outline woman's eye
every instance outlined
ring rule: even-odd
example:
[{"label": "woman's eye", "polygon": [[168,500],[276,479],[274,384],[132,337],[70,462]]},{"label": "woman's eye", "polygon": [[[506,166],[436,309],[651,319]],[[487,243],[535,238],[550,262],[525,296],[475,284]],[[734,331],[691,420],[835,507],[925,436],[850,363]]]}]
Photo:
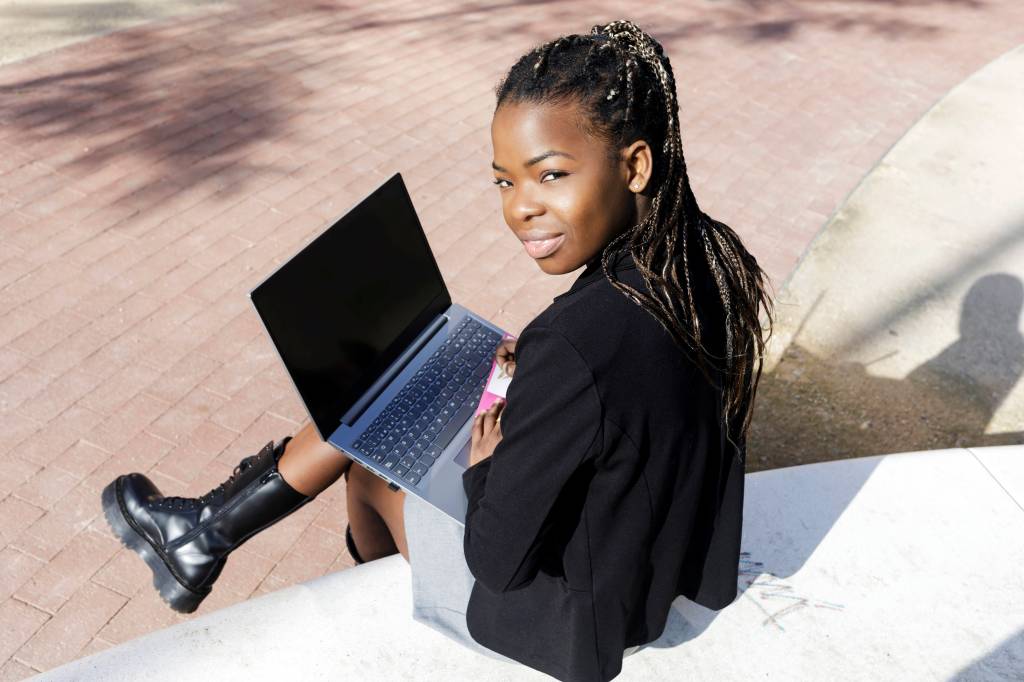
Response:
[{"label": "woman's eye", "polygon": [[[541,176],[542,183],[547,177],[557,178],[568,174],[569,173],[558,171],[546,171]],[[511,182],[505,179],[497,178],[492,181],[493,183],[501,188],[512,186],[509,184],[504,185],[501,183],[508,183]]]}]

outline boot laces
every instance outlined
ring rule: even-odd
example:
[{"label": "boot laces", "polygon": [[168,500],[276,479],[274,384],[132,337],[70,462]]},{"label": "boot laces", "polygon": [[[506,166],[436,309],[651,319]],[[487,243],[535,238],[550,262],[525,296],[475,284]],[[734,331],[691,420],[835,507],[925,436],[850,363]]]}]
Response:
[{"label": "boot laces", "polygon": [[223,482],[211,490],[197,498],[178,496],[165,496],[157,503],[163,508],[178,510],[193,509],[199,506],[207,506],[214,498],[222,495],[224,490],[243,472],[255,464],[257,460],[261,457],[262,453],[257,453],[241,460],[227,480]]}]

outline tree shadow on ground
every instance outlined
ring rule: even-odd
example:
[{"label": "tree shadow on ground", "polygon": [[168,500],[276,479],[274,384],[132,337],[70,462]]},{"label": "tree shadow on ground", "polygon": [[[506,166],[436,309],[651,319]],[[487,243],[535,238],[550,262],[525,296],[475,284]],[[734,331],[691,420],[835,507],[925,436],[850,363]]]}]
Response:
[{"label": "tree shadow on ground", "polygon": [[779,43],[794,39],[799,32],[809,30],[834,33],[865,32],[888,40],[939,39],[947,32],[942,25],[923,21],[918,17],[900,15],[900,11],[937,6],[983,11],[988,5],[980,0],[862,0],[828,3],[805,0],[782,4],[768,0],[709,0],[697,20],[668,22],[665,29],[653,28],[652,32],[662,43],[708,35],[720,35],[742,43],[755,41]]},{"label": "tree shadow on ground", "polygon": [[[937,6],[983,11],[989,4],[980,0],[847,0],[826,5],[815,0],[798,0],[784,5],[770,0],[708,0],[699,10],[699,19],[686,20],[670,7],[664,23],[655,21],[648,29],[643,18],[637,21],[660,40],[719,34],[743,41],[784,41],[801,29],[814,28],[835,32],[863,30],[894,40],[917,36],[939,35],[943,28],[906,17],[894,16],[893,12]],[[344,22],[346,31],[355,31],[385,27],[444,24],[445,32],[459,38],[462,29],[472,29],[478,39],[506,41],[510,35],[525,36],[536,42],[546,42],[565,32],[587,33],[591,25],[622,18],[631,18],[634,14],[628,6],[611,13],[603,9],[581,23],[579,6],[575,3],[560,3],[549,0],[528,0],[524,2],[466,3],[457,10],[427,11],[409,16],[383,16],[371,8],[354,20]],[[528,12],[517,12],[499,25],[480,23],[482,15],[538,5],[546,5],[542,22]],[[337,11],[331,3],[319,3],[315,9],[326,12]],[[661,10],[656,7],[643,7],[643,16],[657,15]],[[779,14],[779,19],[764,20],[757,17],[769,13]]]},{"label": "tree shadow on ground", "polygon": [[285,121],[296,112],[292,102],[311,91],[291,74],[268,69],[252,59],[214,61],[198,56],[202,53],[218,54],[215,45],[153,44],[145,30],[127,30],[116,35],[118,55],[98,66],[67,69],[53,74],[0,85],[4,106],[0,114],[16,146],[29,148],[36,142],[66,141],[68,147],[41,160],[69,178],[86,178],[101,171],[116,177],[116,165],[135,172],[124,181],[124,191],[142,198],[168,180],[186,188],[215,176],[224,186],[253,172],[244,157],[259,141],[280,135]]},{"label": "tree shadow on ground", "polygon": [[[439,31],[455,46],[509,44],[511,35],[535,44],[553,38],[553,26],[580,24],[580,7],[541,0],[526,2],[470,3],[453,10],[398,14],[375,6],[348,7],[323,1],[282,8],[262,4],[211,17],[189,17],[199,29],[167,34],[143,25],[106,37],[113,57],[99,66],[72,70],[0,84],[0,117],[8,131],[7,140],[67,140],[69,149],[45,160],[74,178],[117,164],[138,168],[128,160],[141,158],[148,171],[125,182],[125,191],[143,199],[149,190],[163,197],[167,178],[185,188],[215,178],[220,185],[244,192],[244,178],[257,170],[275,170],[271,153],[263,166],[246,159],[259,144],[292,134],[285,122],[309,107],[309,96],[361,82],[366,50],[347,51],[346,46],[370,29],[394,29],[395,47],[405,50],[437,44]],[[785,9],[792,14],[762,22],[757,16],[775,8],[764,1],[710,4],[698,19],[677,21],[654,33],[666,43],[712,33],[732,35],[738,40],[785,41],[800,27],[819,26],[830,31],[848,31],[861,27],[896,38],[937,28],[863,11],[852,16],[844,9],[861,4],[882,10],[874,0],[852,0],[835,8],[800,2]],[[911,0],[885,4],[885,12],[931,4],[928,0]],[[370,97],[387,87],[377,80],[355,97]],[[596,17],[573,29],[579,33],[610,17]],[[338,116],[344,105],[335,101],[323,117]],[[958,5],[975,9],[984,7],[978,0],[959,0]],[[542,20],[522,6],[545,6]],[[644,13],[655,17],[660,10],[645,8]],[[401,79],[385,79],[397,88]]]}]

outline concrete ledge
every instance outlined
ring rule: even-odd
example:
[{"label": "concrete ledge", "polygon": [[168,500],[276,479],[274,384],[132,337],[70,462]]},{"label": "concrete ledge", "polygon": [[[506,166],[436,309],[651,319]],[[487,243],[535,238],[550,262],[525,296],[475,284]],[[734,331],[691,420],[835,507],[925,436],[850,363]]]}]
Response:
[{"label": "concrete ledge", "polygon": [[[711,680],[788,679],[879,680],[934,679],[1010,680],[1024,668],[1024,445],[887,455],[777,469],[748,475],[740,595],[728,608],[715,613],[679,597],[661,638],[623,662],[622,680],[706,679]],[[315,579],[152,633],[44,673],[37,680],[166,680],[195,679],[323,679],[510,680],[551,679],[537,671],[480,656],[411,619],[410,569],[399,554]]]}]

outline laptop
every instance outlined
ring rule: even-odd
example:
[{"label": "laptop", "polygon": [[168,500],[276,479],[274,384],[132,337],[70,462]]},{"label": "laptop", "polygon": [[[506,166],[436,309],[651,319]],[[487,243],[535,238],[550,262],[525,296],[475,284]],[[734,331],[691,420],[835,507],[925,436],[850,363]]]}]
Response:
[{"label": "laptop", "polygon": [[473,418],[504,331],[460,305],[453,303],[400,173],[395,173],[250,291],[250,298],[321,438],[398,489],[420,497],[464,526],[467,501],[461,478],[469,463]]}]

